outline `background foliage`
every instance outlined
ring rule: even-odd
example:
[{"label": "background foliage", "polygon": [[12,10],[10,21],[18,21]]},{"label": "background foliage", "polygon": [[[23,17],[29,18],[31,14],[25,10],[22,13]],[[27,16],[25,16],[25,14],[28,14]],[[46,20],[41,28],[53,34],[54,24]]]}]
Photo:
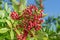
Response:
[{"label": "background foliage", "polygon": [[[14,40],[16,40],[16,37],[14,37],[14,35],[17,36],[14,34],[15,33],[14,30],[12,29],[12,25],[13,23],[15,23],[14,26],[18,21],[15,22],[14,20],[11,19],[11,18],[9,18],[9,13],[14,10],[17,11],[18,13],[21,13],[23,9],[25,9],[26,7],[25,5],[26,5],[26,0],[23,0],[23,1],[22,0],[20,1],[21,5],[19,5],[19,2],[15,0],[10,0],[9,2],[6,2],[6,0],[4,1],[4,0],[0,0],[0,40],[10,40],[14,38]],[[45,22],[42,25],[43,27],[41,31],[37,31],[36,34],[38,33],[38,37],[37,36],[35,37],[37,40],[60,40],[60,16],[57,17],[55,18],[52,16],[47,18],[47,19],[45,19]],[[29,38],[27,38],[27,40],[34,40],[34,38],[31,38],[29,37]],[[38,4],[39,5],[39,1],[36,0],[36,2],[37,4],[36,4],[38,7],[39,8]],[[19,10],[21,9],[21,11],[18,11]],[[19,7],[18,9],[17,7]],[[21,8],[19,9],[19,8]],[[12,38],[10,39],[10,38]],[[12,23],[12,24],[11,24]]]}]

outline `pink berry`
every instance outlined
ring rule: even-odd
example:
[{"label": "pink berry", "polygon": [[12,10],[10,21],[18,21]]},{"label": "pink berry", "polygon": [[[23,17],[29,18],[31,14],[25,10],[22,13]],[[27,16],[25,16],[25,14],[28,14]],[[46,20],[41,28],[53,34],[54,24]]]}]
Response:
[{"label": "pink berry", "polygon": [[14,11],[14,13],[13,11],[10,15],[11,18],[15,20],[19,20],[20,17],[19,17],[18,13]]}]

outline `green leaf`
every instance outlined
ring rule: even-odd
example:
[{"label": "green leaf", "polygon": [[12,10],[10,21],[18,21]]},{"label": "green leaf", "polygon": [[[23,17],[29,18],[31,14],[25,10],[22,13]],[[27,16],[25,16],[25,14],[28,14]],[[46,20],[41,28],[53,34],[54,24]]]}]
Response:
[{"label": "green leaf", "polygon": [[4,10],[0,10],[0,18],[4,18],[5,16],[5,11]]},{"label": "green leaf", "polygon": [[40,4],[39,0],[34,1],[38,4],[36,5],[40,5]]},{"label": "green leaf", "polygon": [[18,5],[20,3],[16,1],[18,0],[12,0],[13,4]]},{"label": "green leaf", "polygon": [[12,23],[8,20],[6,20],[7,23],[10,28],[12,28]]},{"label": "green leaf", "polygon": [[0,3],[0,10],[2,10],[2,7]]},{"label": "green leaf", "polygon": [[11,40],[15,39],[14,38],[14,33],[12,29],[11,28],[10,37],[11,35]]},{"label": "green leaf", "polygon": [[24,1],[20,0],[20,11],[22,11],[26,8],[27,0],[22,0]]},{"label": "green leaf", "polygon": [[6,2],[4,6],[6,11],[8,10],[8,4]]},{"label": "green leaf", "polygon": [[21,10],[19,11],[22,11],[27,7],[23,4],[21,4],[19,9]]},{"label": "green leaf", "polygon": [[10,14],[11,10],[12,9],[8,8],[7,12]]},{"label": "green leaf", "polygon": [[10,30],[7,28],[1,28],[0,31],[0,33],[5,33]]},{"label": "green leaf", "polygon": [[14,11],[18,12],[19,10],[19,9],[18,5],[14,4],[12,6],[14,10]]},{"label": "green leaf", "polygon": [[4,20],[6,19],[0,19],[0,22],[6,22]]},{"label": "green leaf", "polygon": [[12,6],[14,10],[14,11],[18,12],[19,8],[19,3],[15,0],[11,0],[13,4],[12,5]]},{"label": "green leaf", "polygon": [[5,38],[2,36],[0,36],[0,40],[3,40]]},{"label": "green leaf", "polygon": [[10,20],[12,23],[13,25],[14,22],[14,20],[10,18],[12,17],[7,17],[9,21]]},{"label": "green leaf", "polygon": [[28,0],[20,0],[20,3],[26,5],[27,1]]},{"label": "green leaf", "polygon": [[2,3],[2,1],[0,1],[0,6]]}]

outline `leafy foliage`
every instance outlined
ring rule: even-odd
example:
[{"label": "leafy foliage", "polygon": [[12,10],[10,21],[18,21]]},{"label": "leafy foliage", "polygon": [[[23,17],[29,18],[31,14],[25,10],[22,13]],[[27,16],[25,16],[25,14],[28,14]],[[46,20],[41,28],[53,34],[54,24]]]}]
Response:
[{"label": "leafy foliage", "polygon": [[[11,13],[11,9],[9,8],[9,6],[7,2],[4,4],[4,9],[3,10],[1,5],[2,5],[2,0],[0,0],[0,40],[17,40],[17,38],[16,38],[16,33],[20,34],[20,33],[23,29],[19,29],[17,30],[17,29],[14,31],[15,28],[15,29],[17,24],[21,24],[21,20],[23,20],[23,18],[21,18],[21,20],[14,20],[10,18],[10,15],[9,15]],[[60,16],[57,17],[57,18],[54,18],[54,17],[49,17],[46,20],[43,25],[42,25],[43,27],[42,27],[42,30],[39,30],[39,31],[35,32],[34,31],[32,32],[34,36],[34,37],[30,37],[30,35],[28,34],[28,37],[27,40],[60,40]],[[28,2],[25,0],[22,1],[22,0],[20,0],[20,2],[18,2],[16,0],[10,0],[11,3],[12,3],[12,6],[14,11],[18,12],[19,13],[19,15],[22,15],[23,10],[27,7],[26,4]],[[56,31],[50,30],[50,28],[52,24],[51,23],[53,23],[55,26],[56,27]],[[39,5],[40,5],[39,0],[36,0],[37,5],[40,10]],[[30,33],[31,31],[29,31]],[[20,30],[18,31],[18,30]],[[19,32],[19,31],[21,31]]]}]

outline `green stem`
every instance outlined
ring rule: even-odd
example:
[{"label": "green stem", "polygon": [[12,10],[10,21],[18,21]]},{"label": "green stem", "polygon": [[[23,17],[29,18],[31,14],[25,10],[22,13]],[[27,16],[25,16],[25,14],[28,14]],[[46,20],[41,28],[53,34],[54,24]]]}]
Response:
[{"label": "green stem", "polygon": [[14,26],[14,30],[19,36],[20,33],[17,29],[15,25],[12,26]]}]

